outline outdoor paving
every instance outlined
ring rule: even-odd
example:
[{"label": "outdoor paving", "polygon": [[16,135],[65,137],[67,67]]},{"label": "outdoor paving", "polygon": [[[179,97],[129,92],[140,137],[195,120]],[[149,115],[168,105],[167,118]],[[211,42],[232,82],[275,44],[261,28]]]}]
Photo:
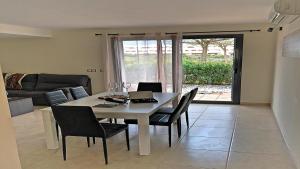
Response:
[{"label": "outdoor paving", "polygon": [[198,92],[194,100],[201,101],[231,101],[231,86],[229,85],[194,85],[184,84],[182,89],[183,93],[186,93],[193,89],[197,87],[198,88]]}]

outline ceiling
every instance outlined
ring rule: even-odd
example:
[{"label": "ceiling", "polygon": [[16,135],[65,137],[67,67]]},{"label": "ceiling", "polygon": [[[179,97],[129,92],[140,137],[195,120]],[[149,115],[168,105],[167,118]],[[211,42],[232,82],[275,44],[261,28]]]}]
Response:
[{"label": "ceiling", "polygon": [[150,26],[185,25],[231,24],[258,23],[263,23],[267,22],[269,12],[275,0],[0,0],[0,23],[4,23],[22,25],[45,28],[94,28],[115,27]]}]

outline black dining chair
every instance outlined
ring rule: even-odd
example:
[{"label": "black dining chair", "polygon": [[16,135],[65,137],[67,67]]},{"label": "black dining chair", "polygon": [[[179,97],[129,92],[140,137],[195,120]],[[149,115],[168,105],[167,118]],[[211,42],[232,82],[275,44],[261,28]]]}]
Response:
[{"label": "black dining chair", "polygon": [[90,138],[88,137],[93,137],[102,138],[105,161],[106,165],[108,162],[107,146],[106,141],[109,138],[125,130],[127,146],[128,151],[130,150],[129,137],[128,124],[117,124],[103,123],[99,123],[95,116],[95,115],[91,107],[85,106],[51,106],[55,118],[61,129],[62,136],[63,154],[63,159],[66,160],[66,137],[70,136],[85,137]]},{"label": "black dining chair", "polygon": [[138,86],[137,91],[147,91],[158,92],[162,92],[162,83],[158,82],[139,82]]},{"label": "black dining chair", "polygon": [[[192,89],[189,93],[190,93],[190,97],[188,102],[184,108],[182,112],[183,113],[185,113],[187,127],[189,128],[189,120],[188,109],[190,105],[195,97],[198,91],[198,88],[194,88],[196,89]],[[174,108],[168,107],[164,107],[160,109],[155,113],[162,114],[172,114],[172,113],[174,110]]]},{"label": "black dining chair", "polygon": [[[46,95],[46,99],[48,103],[48,106],[53,106],[68,102],[69,101],[67,97],[65,95],[62,90],[58,90],[56,91],[48,92],[44,95]],[[56,122],[56,128],[57,138],[59,141],[59,127],[57,123]]]},{"label": "black dining chair", "polygon": [[[158,114],[156,113],[150,116],[149,120],[149,124],[151,125],[160,126],[167,126],[168,128],[169,146],[170,148],[171,146],[171,139],[172,135],[171,134],[172,124],[177,121],[177,127],[178,137],[182,136],[181,135],[181,121],[180,116],[184,108],[188,102],[190,95],[190,93],[188,93],[183,96],[182,97],[179,103],[176,108],[175,108],[171,114]],[[123,121],[127,124],[137,124],[137,120],[126,119]]]},{"label": "black dining chair", "polygon": [[184,108],[183,112],[185,112],[185,113],[187,128],[189,128],[189,117],[188,113],[189,115],[188,110],[190,105],[194,99],[197,94],[198,90],[198,88],[195,88],[191,90],[190,93],[190,97],[188,103],[187,103],[185,108]]},{"label": "black dining chair", "polygon": [[70,90],[72,97],[76,100],[86,97],[90,96],[89,95],[86,91],[82,86],[78,86],[80,87],[76,87],[70,88]]},{"label": "black dining chair", "polygon": [[[70,88],[70,92],[74,100],[76,100],[84,98],[89,96],[89,95],[86,91],[82,86],[78,86],[80,87],[76,87]],[[105,120],[102,118],[97,118],[98,121]],[[95,142],[95,138],[93,138],[93,144],[95,144],[96,140]],[[112,123],[112,119],[108,119],[110,120],[110,123]],[[115,118],[115,122],[116,124],[116,120]]]}]

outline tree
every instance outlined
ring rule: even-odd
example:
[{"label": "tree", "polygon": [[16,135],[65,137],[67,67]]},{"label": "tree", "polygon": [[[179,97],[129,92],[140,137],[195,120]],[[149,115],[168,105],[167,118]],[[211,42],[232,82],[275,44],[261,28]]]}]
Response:
[{"label": "tree", "polygon": [[216,40],[213,42],[214,44],[222,49],[224,54],[224,59],[225,63],[228,63],[230,60],[228,55],[227,54],[227,47],[230,46],[234,45],[234,41],[231,39],[219,39],[217,40]]},{"label": "tree", "polygon": [[194,39],[191,41],[186,43],[188,43],[194,45],[200,45],[202,48],[202,59],[205,63],[207,61],[208,53],[208,49],[209,45],[215,42],[217,40],[215,39]]}]

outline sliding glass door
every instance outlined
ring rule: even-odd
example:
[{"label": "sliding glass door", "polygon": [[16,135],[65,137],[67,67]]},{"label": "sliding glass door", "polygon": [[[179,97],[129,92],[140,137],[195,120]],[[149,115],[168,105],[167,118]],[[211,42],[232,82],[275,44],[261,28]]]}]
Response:
[{"label": "sliding glass door", "polygon": [[243,35],[207,35],[203,36],[185,36],[183,40],[183,66],[184,72],[183,93],[187,92],[191,89],[196,87],[198,88],[198,92],[195,98],[195,102],[218,103],[232,103],[239,104],[240,101],[241,69],[243,45]]},{"label": "sliding glass door", "polygon": [[[196,102],[217,103],[230,103],[239,104],[240,100],[241,72],[243,44],[243,35],[204,35],[198,36],[184,36],[182,42],[182,51],[183,84],[182,93],[185,93],[196,87],[199,89],[195,99]],[[172,92],[172,55],[174,42],[170,39],[163,40],[149,39],[129,39],[127,40],[122,40],[123,50],[123,64],[126,82],[131,84],[130,90],[135,91],[139,82],[162,82],[164,91]]]}]

